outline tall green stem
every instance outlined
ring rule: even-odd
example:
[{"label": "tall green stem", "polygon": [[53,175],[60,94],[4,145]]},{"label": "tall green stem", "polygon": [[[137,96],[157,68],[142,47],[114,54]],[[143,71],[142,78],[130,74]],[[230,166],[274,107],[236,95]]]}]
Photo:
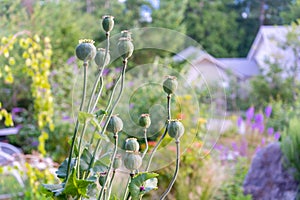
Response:
[{"label": "tall green stem", "polygon": [[110,164],[107,175],[105,179],[104,183],[102,187],[99,195],[98,200],[101,200],[103,195],[103,193],[107,184],[109,178],[108,178],[112,169],[115,158],[117,153],[118,145],[118,133],[115,133],[114,136],[115,141],[115,145],[113,155],[112,155]]},{"label": "tall green stem", "polygon": [[[97,76],[93,86],[92,92],[88,103],[87,110],[88,113],[92,113],[96,106],[101,95],[103,86],[103,79],[102,74],[105,67],[107,56],[109,49],[109,32],[107,32],[106,35],[106,47],[104,59],[103,66],[98,66],[100,69]],[[78,178],[80,173],[80,168],[81,150],[81,144],[86,131],[87,125],[88,127],[88,122],[85,122],[81,133],[80,136],[79,144],[78,149],[78,160],[77,164],[78,170]],[[92,110],[90,109],[94,98],[99,81],[100,81],[100,87],[99,91],[97,95],[96,101],[94,103]],[[94,137],[94,136],[95,135],[91,136]]]},{"label": "tall green stem", "polygon": [[112,185],[116,172],[117,171],[113,170],[112,176],[109,183],[108,191],[107,200],[109,200],[111,193],[112,189]]},{"label": "tall green stem", "polygon": [[126,200],[127,192],[128,192],[128,188],[130,183],[131,177],[129,177],[126,185],[125,190],[123,197],[123,200]]},{"label": "tall green stem", "polygon": [[[93,106],[91,110],[88,111],[91,113],[93,113],[101,95],[103,86],[103,79],[102,74],[104,70],[105,67],[106,61],[108,54],[110,46],[110,42],[109,39],[110,34],[108,31],[106,34],[106,44],[104,60],[104,66],[101,68],[100,73],[100,80],[101,84],[100,89],[98,93],[95,101]],[[94,96],[95,92],[94,91],[92,98],[94,98]]]},{"label": "tall green stem", "polygon": [[[77,135],[79,126],[79,122],[77,117],[74,133],[72,139],[71,147],[69,155],[67,168],[66,177],[66,181],[68,178],[69,173],[70,175],[70,169],[72,158],[72,157],[74,150],[75,142]],[[86,96],[87,80],[87,73],[88,63],[86,62],[84,62],[83,66],[84,70],[84,74],[83,89],[81,103],[79,109],[79,111],[82,111],[84,106]]]},{"label": "tall green stem", "polygon": [[[119,82],[122,78],[123,77],[123,73],[121,73],[113,87],[113,89],[109,99],[108,105],[106,107],[105,112],[107,113],[112,102],[115,91]],[[89,165],[88,172],[93,165],[95,158],[96,155],[100,146],[101,140],[97,140],[96,146],[90,163]],[[101,124],[104,118],[104,115],[100,121],[100,125]],[[110,114],[109,116],[108,114],[108,119],[110,119],[110,118],[112,114]],[[101,134],[105,133],[103,132],[104,127],[101,132]],[[125,74],[125,72],[123,69],[122,72],[124,71]],[[109,120],[107,120],[107,124],[108,122]],[[105,127],[108,125],[103,126]]]},{"label": "tall green stem", "polygon": [[171,190],[171,189],[175,182],[179,171],[180,159],[180,141],[178,140],[176,140],[176,167],[173,177],[168,187],[165,192],[164,192],[160,198],[160,200],[164,200],[167,195],[168,195]]},{"label": "tall green stem", "polygon": [[168,95],[167,98],[167,105],[168,115],[167,120],[165,126],[165,130],[161,137],[154,147],[151,153],[147,166],[145,170],[147,172],[149,169],[154,155],[162,141],[165,137],[166,136],[168,127],[169,121],[171,118],[171,95]]},{"label": "tall green stem", "polygon": [[[127,66],[127,59],[123,61],[123,68],[120,76],[119,77],[118,81],[115,83],[113,91],[113,93],[119,81],[120,78],[121,80],[121,85],[120,92],[108,115],[107,118],[107,119],[101,132],[100,135],[103,135],[106,130],[108,123],[111,117],[113,112],[114,112],[115,108],[119,102],[123,92],[124,87],[125,75],[126,70]],[[100,146],[100,140],[101,142],[100,138],[97,142],[93,155],[93,156],[90,163],[88,171],[92,167],[97,153]],[[112,100],[112,95],[111,97],[111,102]]]},{"label": "tall green stem", "polygon": [[144,151],[142,155],[142,160],[144,158],[148,150],[148,146],[147,135],[147,130],[145,127],[144,131],[144,135],[145,143],[146,146]]}]

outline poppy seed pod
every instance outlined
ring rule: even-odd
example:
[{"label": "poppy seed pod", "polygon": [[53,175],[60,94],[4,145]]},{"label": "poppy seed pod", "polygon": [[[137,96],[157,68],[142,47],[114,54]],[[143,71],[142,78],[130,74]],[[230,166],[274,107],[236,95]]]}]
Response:
[{"label": "poppy seed pod", "polygon": [[123,128],[123,122],[118,116],[114,115],[113,115],[110,120],[107,126],[107,131],[111,132],[115,134],[122,130]]},{"label": "poppy seed pod", "polygon": [[116,156],[113,164],[113,168],[116,169],[120,168],[122,164],[122,161],[120,156]]},{"label": "poppy seed pod", "polygon": [[104,173],[100,173],[100,175],[98,181],[101,186],[103,186],[105,182],[107,172],[106,174],[106,172]]},{"label": "poppy seed pod", "polygon": [[119,53],[123,58],[124,60],[127,59],[132,56],[132,54],[134,50],[134,48],[133,43],[132,43],[130,38],[123,37],[119,39],[118,45],[118,49]]},{"label": "poppy seed pod", "polygon": [[142,164],[142,158],[139,154],[132,152],[126,152],[126,154],[124,158],[124,166],[129,170],[134,171],[132,170],[137,170]]},{"label": "poppy seed pod", "polygon": [[113,29],[114,25],[114,17],[112,16],[106,15],[102,17],[102,26],[105,32],[109,32]]},{"label": "poppy seed pod", "polygon": [[140,146],[136,138],[128,138],[127,140],[126,138],[125,145],[125,150],[134,152],[138,152],[140,147]]},{"label": "poppy seed pod", "polygon": [[142,114],[139,119],[139,125],[144,128],[149,128],[151,124],[151,122],[150,115],[148,114]]},{"label": "poppy seed pod", "polygon": [[168,76],[166,80],[163,83],[163,89],[168,95],[173,94],[174,94],[176,90],[178,85],[177,78],[174,76]]},{"label": "poppy seed pod", "polygon": [[95,58],[96,52],[96,47],[94,46],[94,42],[93,40],[85,39],[83,40],[79,40],[79,44],[77,45],[75,53],[76,53],[77,58],[85,62],[87,62]]},{"label": "poppy seed pod", "polygon": [[107,54],[106,61],[104,61],[105,57],[105,52],[106,50],[102,48],[99,48],[97,51],[95,58],[95,62],[98,66],[102,67],[108,65],[110,61],[110,56],[109,51]]},{"label": "poppy seed pod", "polygon": [[168,125],[168,132],[169,136],[177,140],[184,134],[184,127],[182,123],[180,121],[176,120],[171,120]]},{"label": "poppy seed pod", "polygon": [[122,32],[121,30],[121,38],[127,38],[131,39],[131,32],[127,30],[123,30]]}]

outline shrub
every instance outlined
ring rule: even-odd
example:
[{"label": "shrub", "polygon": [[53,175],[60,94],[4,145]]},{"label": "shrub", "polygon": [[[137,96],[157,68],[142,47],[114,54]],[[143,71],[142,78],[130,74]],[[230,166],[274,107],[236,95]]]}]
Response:
[{"label": "shrub", "polygon": [[281,149],[286,158],[285,162],[285,166],[293,169],[295,177],[295,178],[299,183],[300,181],[300,127],[299,118],[293,117],[295,118],[290,119],[288,128],[286,128],[282,137]]}]

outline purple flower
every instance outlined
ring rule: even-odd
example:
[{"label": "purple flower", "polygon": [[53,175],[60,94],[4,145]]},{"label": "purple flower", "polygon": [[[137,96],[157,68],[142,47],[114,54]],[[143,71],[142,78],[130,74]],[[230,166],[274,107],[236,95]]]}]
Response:
[{"label": "purple flower", "polygon": [[232,142],[232,147],[234,151],[238,151],[238,148],[236,143],[234,142]]},{"label": "purple flower", "polygon": [[261,113],[257,114],[255,116],[255,122],[256,124],[260,124],[263,123],[264,117]]},{"label": "purple flower", "polygon": [[237,120],[237,126],[240,127],[243,121],[242,117],[239,117]]},{"label": "purple flower", "polygon": [[104,68],[103,73],[102,71],[103,76],[107,76],[109,74],[110,70],[111,69]]},{"label": "purple flower", "polygon": [[267,130],[267,132],[270,136],[271,135],[274,133],[274,128],[273,127],[269,127]]},{"label": "purple flower", "polygon": [[265,138],[262,138],[261,142],[263,146],[264,144],[265,146]]},{"label": "purple flower", "polygon": [[34,141],[30,144],[34,147],[36,147],[40,144],[39,143],[38,141]]},{"label": "purple flower", "polygon": [[115,67],[115,71],[118,73],[119,73],[123,70],[122,69],[121,67],[117,67],[116,69]]},{"label": "purple flower", "polygon": [[241,156],[246,156],[247,155],[248,147],[248,143],[246,139],[243,139],[240,147],[240,152],[239,152]]},{"label": "purple flower", "polygon": [[145,187],[143,186],[141,186],[140,189],[140,191],[145,191]]},{"label": "purple flower", "polygon": [[70,121],[71,118],[68,116],[63,116],[62,119],[64,121]]},{"label": "purple flower", "polygon": [[246,115],[247,121],[249,121],[250,122],[253,118],[255,110],[253,106],[252,106],[246,111]]},{"label": "purple flower", "polygon": [[106,89],[110,89],[113,85],[113,82],[110,82],[106,84]]},{"label": "purple flower", "polygon": [[134,104],[132,103],[130,103],[129,108],[132,109],[134,108]]},{"label": "purple flower", "polygon": [[275,132],[274,137],[274,139],[278,141],[280,137],[280,132],[276,131],[278,132]]},{"label": "purple flower", "polygon": [[265,128],[264,124],[260,124],[258,127],[260,133],[263,133],[265,129]]},{"label": "purple flower", "polygon": [[133,81],[129,81],[128,84],[129,88],[130,87],[134,86],[134,82]]},{"label": "purple flower", "polygon": [[75,62],[76,61],[76,57],[74,56],[70,57],[67,61],[67,65],[68,63],[69,65]]},{"label": "purple flower", "polygon": [[25,110],[24,108],[19,107],[15,107],[12,109],[12,113],[19,113]]},{"label": "purple flower", "polygon": [[271,115],[272,111],[272,107],[268,105],[265,109],[265,114],[268,119]]}]

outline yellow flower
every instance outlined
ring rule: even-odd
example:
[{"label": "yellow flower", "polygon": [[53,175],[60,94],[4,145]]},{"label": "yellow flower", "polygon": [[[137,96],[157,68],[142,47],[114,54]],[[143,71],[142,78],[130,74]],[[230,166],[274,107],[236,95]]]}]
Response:
[{"label": "yellow flower", "polygon": [[10,72],[5,78],[5,82],[6,84],[10,84],[13,83],[14,80],[12,75]]},{"label": "yellow flower", "polygon": [[192,96],[190,95],[186,95],[185,94],[184,99],[188,101],[192,99]]},{"label": "yellow flower", "polygon": [[10,57],[8,62],[9,62],[10,65],[15,65],[16,62],[15,61],[14,57]]},{"label": "yellow flower", "polygon": [[203,124],[207,123],[207,120],[203,118],[199,118],[198,121],[199,124]]},{"label": "yellow flower", "polygon": [[9,52],[7,48],[3,50],[4,57],[8,58],[9,56]]},{"label": "yellow flower", "polygon": [[29,45],[28,41],[22,38],[19,40],[19,44],[23,49],[27,49]]},{"label": "yellow flower", "polygon": [[31,59],[27,58],[25,62],[26,66],[30,66],[32,63]]},{"label": "yellow flower", "polygon": [[38,43],[40,42],[40,38],[36,33],[34,36],[34,40]]},{"label": "yellow flower", "polygon": [[50,38],[49,37],[45,37],[44,40],[45,43],[50,43]]},{"label": "yellow flower", "polygon": [[2,44],[6,44],[8,41],[9,40],[5,37],[2,37],[1,42]]},{"label": "yellow flower", "polygon": [[30,57],[29,56],[28,52],[23,52],[22,57],[26,59]]},{"label": "yellow flower", "polygon": [[5,65],[4,68],[5,73],[6,72],[10,72],[11,71],[8,65]]}]

